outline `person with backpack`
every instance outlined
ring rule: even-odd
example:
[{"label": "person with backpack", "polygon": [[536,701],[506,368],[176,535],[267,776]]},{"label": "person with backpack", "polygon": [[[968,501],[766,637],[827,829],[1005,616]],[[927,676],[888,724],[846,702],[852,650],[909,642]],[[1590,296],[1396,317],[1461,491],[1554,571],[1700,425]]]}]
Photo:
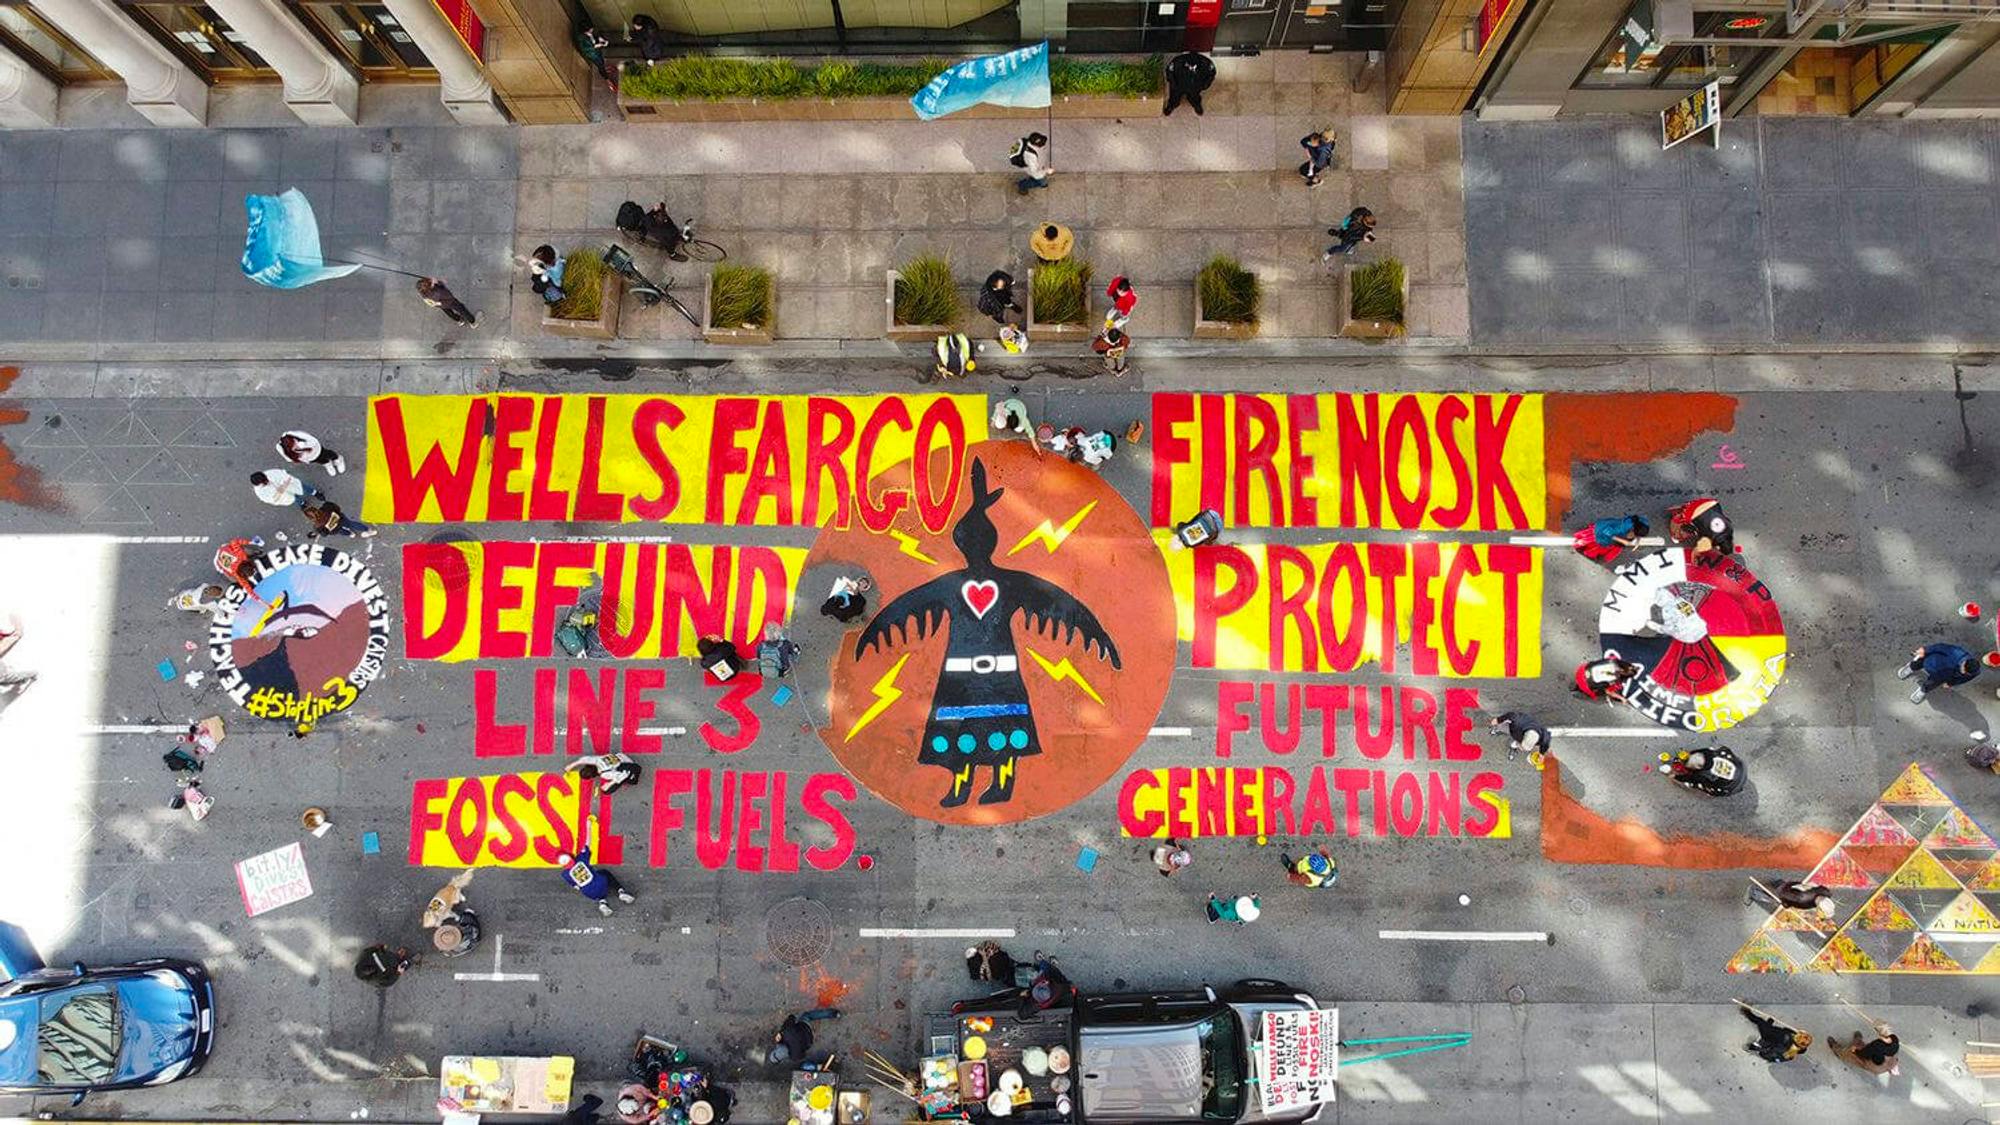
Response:
[{"label": "person with backpack", "polygon": [[1336,144],[1332,131],[1323,129],[1313,131],[1301,139],[1300,143],[1307,153],[1307,160],[1299,166],[1298,171],[1307,186],[1318,186],[1333,160]]},{"label": "person with backpack", "polygon": [[938,337],[935,346],[936,360],[931,378],[926,380],[961,378],[975,369],[974,347],[965,333],[945,333]]},{"label": "person with backpack", "polygon": [[549,305],[557,304],[568,295],[562,285],[567,260],[557,254],[553,246],[544,243],[533,251],[528,262],[532,290]]},{"label": "person with backpack", "polygon": [[321,495],[314,495],[301,504],[301,511],[314,529],[308,533],[308,538],[335,534],[352,537],[373,538],[379,531],[347,516],[337,504]]},{"label": "person with backpack", "polygon": [[1322,257],[1322,261],[1329,261],[1336,256],[1350,254],[1363,243],[1375,241],[1376,218],[1368,207],[1355,207],[1339,226],[1328,228],[1328,234],[1336,239],[1335,243],[1327,248]]},{"label": "person with backpack", "polygon": [[1016,184],[1017,194],[1026,195],[1032,190],[1047,187],[1053,168],[1048,156],[1050,140],[1044,133],[1032,132],[1015,143],[1010,159],[1011,163],[1027,173]]}]

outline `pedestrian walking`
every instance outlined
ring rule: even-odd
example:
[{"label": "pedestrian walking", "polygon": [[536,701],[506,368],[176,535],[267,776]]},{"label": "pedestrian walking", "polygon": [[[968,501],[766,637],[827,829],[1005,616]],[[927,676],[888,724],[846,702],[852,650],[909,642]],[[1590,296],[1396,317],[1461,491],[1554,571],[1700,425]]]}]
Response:
[{"label": "pedestrian walking", "polygon": [[1011,163],[1024,170],[1025,175],[1016,182],[1017,194],[1025,195],[1033,190],[1047,187],[1050,175],[1054,170],[1048,154],[1049,138],[1041,132],[1032,132],[1017,141],[1010,156]]},{"label": "pedestrian walking", "polygon": [[[0,662],[0,691],[16,694],[24,690],[38,678],[38,673],[15,668],[4,662]],[[4,658],[23,638],[25,630],[18,616],[10,613],[4,619],[0,619],[0,658]]]},{"label": "pedestrian walking", "polygon": [[312,434],[304,431],[287,431],[277,440],[276,449],[287,462],[300,465],[315,464],[324,466],[329,476],[338,475],[346,470],[345,458],[325,445]]},{"label": "pedestrian walking", "polygon": [[1131,342],[1130,338],[1122,329],[1108,324],[1092,343],[1092,350],[1102,358],[1105,371],[1112,376],[1123,376],[1128,370],[1127,353]]},{"label": "pedestrian walking", "polygon": [[1914,649],[1912,660],[1897,669],[1897,678],[1906,680],[1921,671],[1922,678],[1910,696],[1912,704],[1923,704],[1929,693],[1940,688],[1955,687],[1971,682],[1979,675],[1979,663],[1970,652],[1959,646],[1944,642],[1934,642]]},{"label": "pedestrian walking", "polygon": [[1176,839],[1169,837],[1161,844],[1154,847],[1151,853],[1152,861],[1161,877],[1171,877],[1191,865],[1193,857],[1189,849]]},{"label": "pedestrian walking", "polygon": [[593,25],[587,24],[574,35],[574,42],[578,51],[606,82],[608,86],[615,94],[618,90],[618,77],[616,68],[603,52],[611,46],[610,40],[597,30]]},{"label": "pedestrian walking", "polygon": [[268,469],[249,474],[249,480],[258,499],[273,506],[303,508],[307,500],[324,496],[319,490],[282,469]]},{"label": "pedestrian walking", "polygon": [[1261,914],[1259,896],[1253,894],[1225,899],[1211,892],[1205,907],[1207,918],[1211,925],[1219,921],[1226,921],[1242,925],[1256,920]]},{"label": "pedestrian walking", "polygon": [[1640,540],[1650,529],[1648,522],[1636,513],[1619,517],[1607,517],[1597,520],[1574,534],[1574,547],[1578,553],[1596,562],[1607,563],[1615,561],[1623,551],[1637,549]]},{"label": "pedestrian walking", "polygon": [[1173,549],[1185,549],[1206,545],[1214,545],[1224,527],[1220,513],[1212,509],[1203,509],[1190,519],[1174,526],[1170,544]]},{"label": "pedestrian walking", "polygon": [[477,317],[461,300],[457,298],[442,279],[424,277],[416,281],[416,289],[426,304],[439,310],[456,324],[467,327],[476,327]]},{"label": "pedestrian walking", "polygon": [[1628,685],[1643,671],[1643,666],[1635,662],[1623,660],[1616,651],[1609,651],[1599,658],[1581,663],[1574,673],[1573,688],[1583,698],[1592,701],[1623,702]]},{"label": "pedestrian walking", "polygon": [[1510,743],[1509,758],[1518,752],[1526,752],[1537,771],[1545,767],[1544,758],[1552,743],[1552,736],[1547,728],[1526,712],[1511,711],[1492,718],[1489,725],[1489,733],[1504,733]]},{"label": "pedestrian walking", "polygon": [[[562,853],[557,858],[558,867],[566,882],[586,898],[595,902],[600,913],[610,917],[614,913],[608,901],[613,894],[623,903],[629,904],[636,901],[636,896],[624,888],[610,868],[592,864],[590,847],[587,842],[582,844],[576,854]],[[588,840],[596,823],[595,815],[585,817],[584,836]]]},{"label": "pedestrian walking", "polygon": [[637,48],[648,64],[662,61],[669,53],[667,43],[656,19],[649,15],[641,13],[633,17],[630,23],[628,37],[631,44]]},{"label": "pedestrian walking", "polygon": [[1299,141],[1307,154],[1307,159],[1297,169],[1308,186],[1318,186],[1334,158],[1336,143],[1332,129],[1319,129],[1308,134]]},{"label": "pedestrian walking", "polygon": [[996,941],[988,940],[977,947],[967,947],[966,960],[969,977],[974,981],[996,983],[1010,988],[1015,986],[1015,962]]},{"label": "pedestrian walking", "polygon": [[627,755],[620,753],[608,753],[583,757],[567,765],[564,772],[578,774],[585,782],[594,781],[598,792],[606,796],[627,785],[636,783],[643,769]]},{"label": "pedestrian walking", "polygon": [[801,647],[786,635],[781,624],[775,621],[766,623],[762,639],[757,648],[757,657],[762,675],[769,678],[787,678],[794,667],[795,659],[802,651]]},{"label": "pedestrian walking", "polygon": [[766,1059],[772,1065],[790,1064],[796,1066],[807,1064],[814,1038],[810,1024],[823,1020],[840,1018],[841,1014],[836,1008],[822,1007],[787,1016],[772,1039],[772,1046],[767,1050]]},{"label": "pedestrian walking", "polygon": [[962,378],[977,367],[973,356],[976,350],[966,333],[941,333],[935,344],[935,362],[931,377],[922,381],[927,383],[939,379]]},{"label": "pedestrian walking", "polygon": [[314,529],[308,533],[309,539],[332,534],[365,538],[375,537],[378,533],[376,529],[348,517],[338,505],[320,494],[306,499],[300,509]]},{"label": "pedestrian walking", "polygon": [[353,968],[357,978],[379,989],[386,989],[394,985],[406,971],[416,963],[407,948],[398,948],[392,951],[387,945],[378,943],[363,950]]},{"label": "pedestrian walking", "polygon": [[866,577],[853,577],[842,575],[835,577],[828,597],[821,607],[821,613],[843,624],[850,623],[866,611],[867,603],[864,593],[873,585]]},{"label": "pedestrian walking", "polygon": [[1207,55],[1189,49],[1174,56],[1164,66],[1168,97],[1163,108],[1163,115],[1171,115],[1182,101],[1186,101],[1198,116],[1205,114],[1201,96],[1212,84],[1216,73],[1213,61]]},{"label": "pedestrian walking", "polygon": [[1876,1037],[1865,1041],[1860,1032],[1855,1032],[1846,1043],[1837,1043],[1832,1036],[1828,1036],[1828,1046],[1843,1061],[1871,1074],[1900,1073],[1899,1061],[1900,1040],[1888,1023],[1876,1023],[1873,1028]]},{"label": "pedestrian walking", "polygon": [[1372,210],[1364,206],[1358,206],[1349,213],[1340,225],[1328,228],[1327,233],[1337,240],[1323,252],[1322,261],[1329,261],[1337,256],[1350,254],[1364,243],[1375,241],[1375,230],[1377,222]]},{"label": "pedestrian walking", "polygon": [[1135,309],[1138,297],[1128,278],[1122,275],[1113,278],[1107,287],[1106,294],[1111,306],[1107,311],[1105,322],[1107,328],[1123,328]]},{"label": "pedestrian walking", "polygon": [[1015,299],[1014,277],[1005,270],[997,269],[989,274],[982,287],[975,305],[982,314],[990,317],[997,323],[1003,326],[1008,324],[1007,313],[1021,314],[1021,308]]},{"label": "pedestrian walking", "polygon": [[1700,497],[1669,511],[1668,535],[1676,545],[1683,546],[1695,561],[1711,563],[1734,553],[1733,526],[1714,498]]},{"label": "pedestrian walking", "polygon": [[1771,1062],[1789,1061],[1804,1053],[1811,1046],[1811,1035],[1781,1022],[1738,1000],[1739,1012],[1760,1032],[1757,1039],[1746,1042],[1745,1050]]},{"label": "pedestrian walking", "polygon": [[1334,885],[1337,880],[1337,862],[1323,844],[1296,861],[1288,854],[1280,853],[1288,882],[1310,888],[1320,888]]},{"label": "pedestrian walking", "polygon": [[551,244],[542,244],[532,252],[528,261],[531,289],[544,300],[545,304],[552,305],[561,301],[568,295],[562,286],[566,270],[566,259],[559,255]]},{"label": "pedestrian walking", "polygon": [[1835,913],[1836,903],[1827,887],[1798,880],[1784,879],[1763,883],[1753,879],[1751,891],[1746,895],[1746,903],[1763,903],[1804,910],[1813,910],[1826,917],[1831,917]]}]

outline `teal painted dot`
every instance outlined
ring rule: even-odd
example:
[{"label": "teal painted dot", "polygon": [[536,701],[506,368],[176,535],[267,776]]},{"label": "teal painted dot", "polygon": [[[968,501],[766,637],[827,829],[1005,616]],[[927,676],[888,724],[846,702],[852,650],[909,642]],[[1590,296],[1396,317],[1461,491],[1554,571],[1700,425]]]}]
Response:
[{"label": "teal painted dot", "polygon": [[987,741],[989,748],[996,751],[1002,749],[1006,744],[1007,740],[1007,736],[999,731],[994,731],[988,735]]},{"label": "teal painted dot", "polygon": [[933,736],[932,745],[933,752],[945,752],[948,748],[948,740],[942,735]]},{"label": "teal painted dot", "polygon": [[1028,732],[1023,729],[1015,729],[1009,737],[1009,742],[1014,749],[1019,750],[1024,749],[1028,746],[1029,740]]},{"label": "teal painted dot", "polygon": [[957,742],[958,748],[962,753],[970,753],[975,749],[976,741],[973,735],[968,733],[959,735]]}]

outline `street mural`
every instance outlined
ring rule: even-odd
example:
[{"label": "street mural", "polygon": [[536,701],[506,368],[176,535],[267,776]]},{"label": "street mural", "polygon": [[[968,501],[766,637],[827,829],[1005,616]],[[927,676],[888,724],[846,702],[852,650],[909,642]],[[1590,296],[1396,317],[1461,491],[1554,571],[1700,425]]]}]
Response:
[{"label": "street mural", "polygon": [[1599,613],[1599,633],[1604,652],[1640,664],[1644,670],[1626,690],[1623,703],[1662,725],[1694,732],[1721,730],[1740,723],[1762,707],[1783,677],[1787,661],[1787,641],[1776,601],[1766,586],[1734,555],[1699,561],[1689,551],[1675,549],[1642,557],[1618,566]]},{"label": "street mural", "polygon": [[[989,440],[987,398],[978,395],[760,396],[502,394],[487,396],[381,396],[371,401],[365,518],[387,522],[568,525],[566,538],[447,536],[403,549],[403,645],[411,659],[472,663],[473,757],[518,761],[518,773],[416,780],[410,801],[412,864],[551,866],[595,808],[608,863],[643,845],[647,864],[777,871],[838,868],[858,850],[846,811],[862,789],[916,817],[952,824],[1009,824],[1056,812],[1095,794],[1110,800],[1124,835],[1315,835],[1506,838],[1512,830],[1503,780],[1470,730],[1480,709],[1478,687],[1360,682],[1365,671],[1459,682],[1540,675],[1541,550],[1497,541],[1259,541],[1266,529],[1495,533],[1538,530],[1548,517],[1541,396],[1451,394],[1153,395],[1150,494],[1143,514],[1093,471],[1018,440]],[[763,731],[773,686],[751,667],[724,681],[705,668],[658,662],[697,654],[703,638],[724,637],[748,653],[768,626],[789,622],[809,573],[867,574],[876,593],[833,651],[803,657],[810,719],[844,773],[681,767],[656,721],[662,691],[710,695],[716,714],[687,734],[705,755],[742,753]],[[1213,759],[1124,771],[1153,731],[1181,658],[1194,667],[1286,678],[1217,681]],[[630,753],[647,766],[653,795],[647,823],[613,825],[610,804],[552,766],[571,754]],[[639,523],[815,529],[811,547],[674,542],[667,536],[577,535],[576,525]],[[1170,551],[1168,528],[1206,506],[1223,512],[1223,542]],[[539,661],[526,697],[505,689],[493,661]],[[822,713],[810,693],[822,660],[830,676]],[[558,665],[577,655],[630,663]]]},{"label": "street mural", "polygon": [[1803,880],[1828,888],[1837,908],[1830,914],[1782,906],[1771,913],[1725,967],[1730,973],[2000,974],[2000,844],[1940,787],[1928,768],[1912,762]]},{"label": "street mural", "polygon": [[283,721],[308,731],[323,716],[350,708],[364,688],[380,675],[390,644],[389,597],[359,557],[320,544],[298,544],[258,557],[251,579],[253,592],[230,586],[209,627],[208,651],[223,690],[254,717]]}]

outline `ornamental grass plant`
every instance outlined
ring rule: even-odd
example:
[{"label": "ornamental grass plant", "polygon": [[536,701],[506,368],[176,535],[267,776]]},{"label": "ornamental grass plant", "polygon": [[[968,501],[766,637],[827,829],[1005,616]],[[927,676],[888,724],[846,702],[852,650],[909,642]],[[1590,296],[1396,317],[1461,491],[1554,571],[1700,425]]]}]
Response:
[{"label": "ornamental grass plant", "polygon": [[[925,60],[914,63],[857,63],[842,61],[803,66],[789,59],[764,60],[687,55],[645,67],[630,67],[620,74],[620,92],[628,97],[643,100],[720,100],[734,98],[778,100],[802,98],[911,97],[953,63],[948,60]],[[1143,61],[1053,59],[1049,70],[1053,95],[1107,95],[1131,97],[1158,94],[1163,87],[1162,56],[1154,55]]]},{"label": "ornamental grass plant", "polygon": [[565,297],[547,308],[548,315],[560,319],[595,321],[602,315],[603,282],[606,271],[604,260],[598,251],[585,249],[572,252],[566,259],[562,286]]},{"label": "ornamental grass plant", "polygon": [[771,273],[759,267],[735,264],[717,265],[713,273],[710,317],[712,328],[769,328],[773,290]]},{"label": "ornamental grass plant", "polygon": [[1259,319],[1262,295],[1261,286],[1254,274],[1244,269],[1236,259],[1218,254],[1202,267],[1196,280],[1201,300],[1203,318],[1211,321],[1255,325]]},{"label": "ornamental grass plant", "polygon": [[1055,262],[1039,265],[1034,269],[1032,279],[1032,300],[1036,323],[1054,325],[1080,325],[1088,321],[1088,295],[1093,273],[1091,263],[1073,255]]},{"label": "ornamental grass plant", "polygon": [[962,317],[962,303],[949,261],[939,255],[925,254],[912,259],[901,268],[895,287],[894,313],[897,323],[909,325],[955,325]]},{"label": "ornamental grass plant", "polygon": [[1351,289],[1349,315],[1353,321],[1376,322],[1394,326],[1399,335],[1405,320],[1404,294],[1405,266],[1397,259],[1390,258],[1373,262],[1350,271]]}]

